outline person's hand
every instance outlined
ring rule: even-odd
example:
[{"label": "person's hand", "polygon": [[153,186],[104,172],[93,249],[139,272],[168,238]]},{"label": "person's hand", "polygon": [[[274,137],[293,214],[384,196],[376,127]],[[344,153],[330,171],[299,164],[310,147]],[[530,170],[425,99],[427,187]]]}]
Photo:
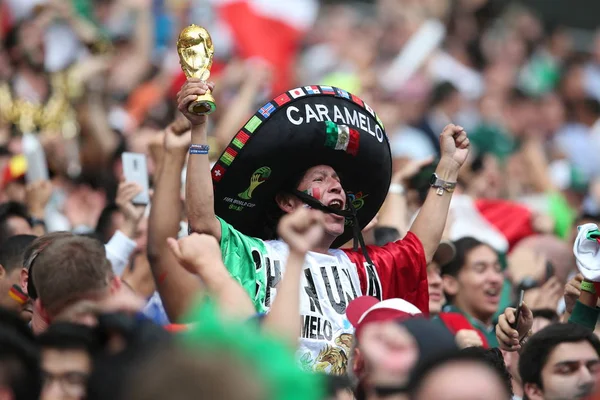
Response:
[{"label": "person's hand", "polygon": [[178,240],[171,238],[167,239],[168,246],[180,265],[193,274],[203,275],[207,269],[214,270],[214,267],[220,264],[223,264],[220,246],[218,242],[214,236],[203,234],[194,233]]},{"label": "person's hand", "polygon": [[294,252],[298,254],[304,254],[314,248],[322,238],[324,233],[324,216],[321,211],[309,209],[302,207],[293,212],[282,217],[278,226],[278,233],[281,239],[285,241],[290,246],[290,252]]},{"label": "person's hand", "polygon": [[28,184],[25,189],[25,202],[31,214],[32,215],[37,218],[43,218],[45,214],[45,210],[52,193],[52,183],[48,180],[41,180],[43,181],[38,181]]},{"label": "person's hand", "polygon": [[539,288],[533,288],[526,291],[524,296],[525,300],[532,310],[556,310],[560,299],[563,295],[563,285],[557,277],[554,276],[549,279]]},{"label": "person's hand", "polygon": [[456,343],[459,348],[462,349],[469,347],[483,347],[483,342],[477,331],[470,329],[461,329],[456,333],[455,338]]},{"label": "person's hand", "polygon": [[392,184],[401,184],[407,187],[408,181],[412,178],[423,168],[429,165],[434,161],[433,157],[429,157],[419,160],[411,160],[404,164],[398,171],[393,174],[391,181]]},{"label": "person's hand", "polygon": [[565,285],[564,292],[564,297],[566,309],[567,313],[571,314],[575,305],[577,300],[578,300],[581,293],[580,287],[583,280],[583,276],[579,273],[574,277]]},{"label": "person's hand", "polygon": [[470,142],[463,127],[452,124],[450,124],[445,127],[440,136],[441,157],[440,164],[449,168],[457,172],[467,159],[470,149]]},{"label": "person's hand", "polygon": [[507,258],[507,275],[511,282],[516,286],[526,277],[532,278],[539,282],[544,280],[546,272],[546,265],[547,261],[545,256],[536,252],[530,248],[521,246],[516,248]]},{"label": "person's hand", "polygon": [[134,239],[138,226],[138,225],[144,214],[146,206],[144,205],[135,205],[132,201],[143,189],[136,182],[121,182],[119,185],[115,202],[124,216],[125,221],[122,228],[123,233],[130,238]]},{"label": "person's hand", "polygon": [[181,154],[185,155],[187,152],[191,144],[191,133],[188,120],[182,118],[178,118],[164,129],[164,147],[167,152]]},{"label": "person's hand", "polygon": [[515,323],[515,317],[516,309],[511,307],[506,308],[503,314],[499,318],[498,323],[496,326],[496,336],[498,340],[500,348],[507,351],[518,351],[521,347],[519,343],[528,333],[533,325],[533,315],[529,307],[524,303],[523,303],[518,322],[518,330],[512,328],[511,324]]},{"label": "person's hand", "polygon": [[205,82],[199,79],[191,78],[186,81],[177,95],[178,108],[182,113],[190,122],[194,126],[202,125],[206,123],[207,119],[207,115],[197,115],[188,111],[188,107],[190,103],[196,100],[198,96],[204,95],[208,90],[212,91],[214,88],[214,83],[210,82]]}]

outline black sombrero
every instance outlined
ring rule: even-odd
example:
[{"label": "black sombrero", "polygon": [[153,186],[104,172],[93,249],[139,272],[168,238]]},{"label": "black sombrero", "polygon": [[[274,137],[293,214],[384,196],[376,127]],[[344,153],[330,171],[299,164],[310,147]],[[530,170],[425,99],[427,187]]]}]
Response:
[{"label": "black sombrero", "polygon": [[[371,108],[359,98],[343,90],[327,86],[307,86],[291,90],[277,97],[260,108],[237,134],[222,154],[212,169],[215,199],[215,213],[242,233],[267,240],[274,238],[268,233],[273,221],[268,217],[276,208],[275,195],[282,190],[290,190],[311,206],[348,217],[345,232],[334,242],[333,247],[339,247],[357,235],[357,225],[360,231],[369,223],[379,210],[387,194],[391,178],[392,161],[390,148],[383,124]],[[332,166],[340,176],[342,185],[348,196],[349,210],[342,212],[325,207],[309,196],[296,191],[293,186],[307,169],[322,164]]]}]

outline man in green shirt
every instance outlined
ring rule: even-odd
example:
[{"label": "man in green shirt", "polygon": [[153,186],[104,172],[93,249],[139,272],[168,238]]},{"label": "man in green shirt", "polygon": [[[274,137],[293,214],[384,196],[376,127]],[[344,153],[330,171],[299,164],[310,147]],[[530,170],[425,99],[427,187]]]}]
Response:
[{"label": "man in green shirt", "polygon": [[442,274],[444,290],[449,304],[444,307],[443,312],[457,312],[463,314],[469,321],[474,328],[481,332],[486,339],[490,347],[497,347],[498,343],[495,334],[495,326],[493,318],[499,308],[502,289],[504,279],[498,255],[490,246],[471,237],[466,237],[454,242],[456,254],[452,261],[443,266]]}]

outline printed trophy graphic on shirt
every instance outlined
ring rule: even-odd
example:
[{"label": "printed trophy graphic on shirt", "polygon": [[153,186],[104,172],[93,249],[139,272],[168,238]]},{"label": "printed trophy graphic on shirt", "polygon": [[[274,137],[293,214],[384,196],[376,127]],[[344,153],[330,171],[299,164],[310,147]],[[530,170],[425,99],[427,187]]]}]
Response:
[{"label": "printed trophy graphic on shirt", "polygon": [[[177,49],[182,70],[188,78],[196,78],[205,81],[209,78],[214,54],[214,46],[210,35],[205,28],[192,24],[181,31],[177,43]],[[214,112],[216,108],[215,101],[209,89],[204,95],[197,96],[199,97],[188,106],[189,111],[197,115],[205,115]]]},{"label": "printed trophy graphic on shirt", "polygon": [[252,175],[249,186],[246,190],[238,195],[239,198],[246,200],[252,199],[252,194],[255,189],[269,178],[271,174],[271,169],[267,165],[256,170]]}]

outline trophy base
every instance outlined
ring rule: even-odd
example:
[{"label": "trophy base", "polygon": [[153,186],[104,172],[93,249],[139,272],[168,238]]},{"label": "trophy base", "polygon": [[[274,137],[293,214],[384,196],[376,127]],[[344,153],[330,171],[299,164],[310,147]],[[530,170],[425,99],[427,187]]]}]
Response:
[{"label": "trophy base", "polygon": [[188,111],[196,115],[206,115],[210,114],[216,110],[216,106],[215,101],[213,97],[210,92],[203,95],[198,96],[196,100],[189,104]]}]

